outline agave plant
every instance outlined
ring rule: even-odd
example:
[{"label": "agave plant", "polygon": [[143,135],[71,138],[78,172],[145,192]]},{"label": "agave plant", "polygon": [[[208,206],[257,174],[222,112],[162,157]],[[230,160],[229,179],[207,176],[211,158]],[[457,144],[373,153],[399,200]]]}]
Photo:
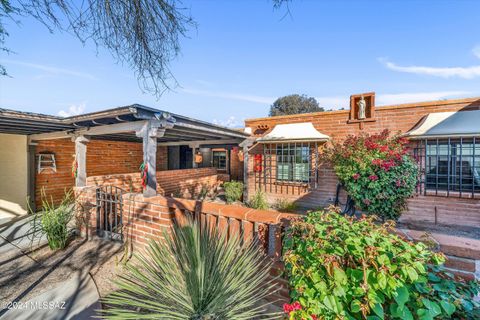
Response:
[{"label": "agave plant", "polygon": [[189,319],[193,320],[222,319],[270,319],[277,318],[278,314],[266,312],[269,303],[265,300],[273,291],[272,279],[269,275],[271,264],[259,250],[254,242],[244,244],[237,235],[227,239],[226,232],[219,232],[216,228],[193,221],[188,221],[184,226],[174,226],[172,235],[165,235],[163,239],[153,240],[142,254],[135,255],[133,261],[126,266],[126,272],[116,282],[119,290],[106,297],[104,301],[108,306],[102,313],[103,317],[109,319]]}]

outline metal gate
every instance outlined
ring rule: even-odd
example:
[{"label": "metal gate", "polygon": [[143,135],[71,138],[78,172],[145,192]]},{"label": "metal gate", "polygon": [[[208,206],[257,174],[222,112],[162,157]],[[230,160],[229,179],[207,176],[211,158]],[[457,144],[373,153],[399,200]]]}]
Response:
[{"label": "metal gate", "polygon": [[120,241],[123,240],[122,228],[123,226],[122,222],[123,210],[122,196],[125,192],[123,190],[115,186],[102,186],[96,189],[97,213],[97,235],[103,238]]}]

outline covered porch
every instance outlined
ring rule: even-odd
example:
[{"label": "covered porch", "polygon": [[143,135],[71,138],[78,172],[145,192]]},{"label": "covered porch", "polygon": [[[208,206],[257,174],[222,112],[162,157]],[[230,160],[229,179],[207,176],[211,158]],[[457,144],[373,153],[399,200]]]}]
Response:
[{"label": "covered porch", "polygon": [[122,188],[127,192],[137,192],[148,198],[160,194],[169,196],[177,192],[181,186],[191,187],[195,184],[210,183],[215,175],[215,180],[228,180],[232,175],[235,179],[243,178],[243,164],[239,163],[238,145],[249,136],[240,131],[222,127],[198,120],[139,105],[132,105],[93,113],[64,118],[9,111],[1,115],[9,120],[5,124],[5,130],[16,134],[25,135],[31,156],[29,166],[34,173],[30,176],[30,184],[35,190],[31,192],[39,206],[42,191],[57,202],[67,189],[96,185],[115,185]]}]

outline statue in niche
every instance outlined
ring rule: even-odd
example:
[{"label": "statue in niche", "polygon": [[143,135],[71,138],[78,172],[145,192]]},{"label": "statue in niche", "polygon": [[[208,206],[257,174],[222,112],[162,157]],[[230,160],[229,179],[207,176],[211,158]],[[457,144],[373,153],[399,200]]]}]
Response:
[{"label": "statue in niche", "polygon": [[357,103],[359,109],[358,114],[358,119],[361,120],[365,119],[366,117],[366,102],[363,95],[361,95],[361,97],[359,101]]}]

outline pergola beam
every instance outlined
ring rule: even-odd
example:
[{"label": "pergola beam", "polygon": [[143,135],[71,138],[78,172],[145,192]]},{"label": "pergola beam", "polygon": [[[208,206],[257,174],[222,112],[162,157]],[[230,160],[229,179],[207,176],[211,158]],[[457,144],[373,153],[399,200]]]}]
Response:
[{"label": "pergola beam", "polygon": [[236,144],[240,143],[244,140],[240,139],[217,139],[215,140],[202,140],[182,141],[162,142],[158,143],[158,146],[169,146],[188,145],[188,146],[195,145],[201,146],[204,145],[211,145]]},{"label": "pergola beam", "polygon": [[67,130],[63,131],[30,135],[29,137],[31,141],[59,139],[68,138],[74,135],[103,135],[120,133],[129,132],[135,132],[141,129],[149,121],[135,121],[133,122],[125,122],[108,125],[104,125],[87,128]]}]

